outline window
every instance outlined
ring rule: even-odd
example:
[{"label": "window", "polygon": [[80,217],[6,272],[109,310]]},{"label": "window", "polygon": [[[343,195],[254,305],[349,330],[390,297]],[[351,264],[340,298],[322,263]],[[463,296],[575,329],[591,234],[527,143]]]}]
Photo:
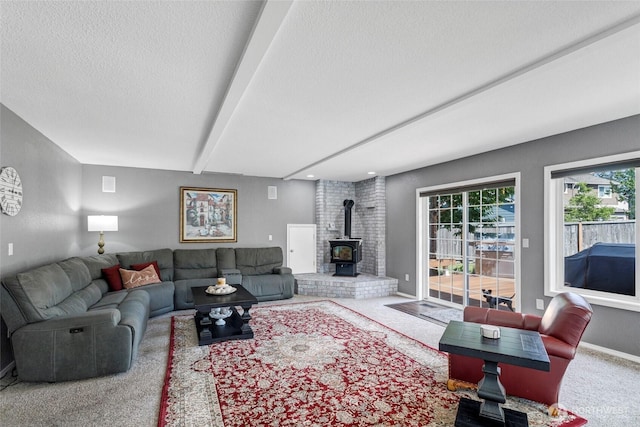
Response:
[{"label": "window", "polygon": [[598,188],[598,197],[601,198],[611,198],[612,196],[612,190],[610,185],[599,185]]},{"label": "window", "polygon": [[[545,294],[551,296],[566,291],[581,293],[593,304],[640,311],[640,281],[638,233],[636,222],[638,211],[635,199],[639,184],[636,177],[640,176],[640,151],[626,154],[545,167]],[[572,192],[565,193],[568,182],[576,183]]]},{"label": "window", "polygon": [[[452,184],[445,187],[434,187],[418,190],[420,227],[419,243],[421,288],[418,295],[447,304],[480,306],[511,310],[518,309],[517,282],[518,227],[517,188],[515,176],[510,175],[484,181],[472,181]],[[495,306],[496,297],[503,297],[499,307]]]}]

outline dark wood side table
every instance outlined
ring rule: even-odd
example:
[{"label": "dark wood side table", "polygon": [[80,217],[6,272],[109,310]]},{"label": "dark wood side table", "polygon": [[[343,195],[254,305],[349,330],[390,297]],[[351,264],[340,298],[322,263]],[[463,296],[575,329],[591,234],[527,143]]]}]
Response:
[{"label": "dark wood side table", "polygon": [[[213,295],[205,293],[206,287],[193,287],[192,289],[194,304],[196,311],[194,318],[200,346],[228,340],[239,339],[251,339],[254,335],[249,323],[251,318],[249,311],[252,306],[258,303],[257,298],[240,285],[232,285],[238,291],[227,295]],[[215,319],[210,318],[209,314],[212,308],[217,308],[220,307],[230,307],[233,313],[226,319],[224,325],[215,325]],[[243,309],[241,315],[237,309],[237,305]]]},{"label": "dark wood side table", "polygon": [[550,362],[539,332],[504,327],[500,327],[501,337],[497,339],[484,338],[480,331],[480,324],[468,322],[450,321],[439,343],[439,350],[447,352],[481,359],[485,361],[483,369],[484,377],[478,384],[478,397],[485,400],[481,402],[461,398],[456,419],[456,426],[508,425],[513,426],[528,426],[527,414],[502,408],[501,404],[506,402],[505,390],[499,380],[500,370],[497,363],[504,363],[546,371],[550,371]]}]

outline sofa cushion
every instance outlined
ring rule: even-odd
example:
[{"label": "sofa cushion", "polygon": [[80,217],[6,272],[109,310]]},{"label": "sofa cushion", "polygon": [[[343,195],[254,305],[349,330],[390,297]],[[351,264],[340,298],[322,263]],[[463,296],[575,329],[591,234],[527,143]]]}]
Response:
[{"label": "sofa cushion", "polygon": [[86,286],[85,288],[75,292],[70,296],[55,307],[61,311],[61,314],[70,315],[80,314],[99,301],[102,297],[102,292],[93,282]]},{"label": "sofa cushion", "polygon": [[79,258],[75,257],[59,262],[58,263],[67,275],[69,278],[73,291],[77,291],[86,287],[92,280],[89,270],[84,262]]},{"label": "sofa cushion", "polygon": [[143,269],[139,271],[135,270],[129,270],[121,268],[119,270],[122,277],[122,281],[124,289],[130,289],[142,286],[161,282],[153,265],[150,265]]},{"label": "sofa cushion", "polygon": [[175,307],[178,310],[195,308],[194,307],[192,288],[195,287],[206,287],[215,285],[215,279],[209,278],[204,279],[195,279],[175,280],[175,293],[174,297]]},{"label": "sofa cushion", "polygon": [[170,249],[160,249],[158,250],[118,253],[117,256],[119,262],[124,269],[131,269],[131,266],[135,264],[140,264],[148,262],[157,261],[160,271],[160,279],[163,281],[172,281],[174,272],[173,259],[173,251]]},{"label": "sofa cushion", "polygon": [[235,249],[236,267],[241,272],[243,276],[250,275],[257,275],[273,273],[273,269],[282,265],[283,259],[282,249],[279,247],[271,247],[267,248],[239,248]]},{"label": "sofa cushion", "polygon": [[123,289],[124,287],[122,282],[122,278],[119,270],[121,268],[120,264],[116,264],[112,266],[101,270],[103,275],[105,279],[108,284],[110,291],[118,291]]},{"label": "sofa cushion", "polygon": [[132,333],[132,343],[130,360],[134,360],[137,356],[138,348],[146,330],[147,324],[147,320],[150,316],[150,297],[148,293],[141,290],[137,289],[127,293],[126,298],[120,303],[118,307],[121,317],[119,324],[129,326]]},{"label": "sofa cushion", "polygon": [[236,269],[236,263],[235,248],[217,248],[216,253],[217,265],[218,269]]},{"label": "sofa cushion", "polygon": [[174,252],[174,280],[210,278],[214,278],[218,277],[217,261],[216,256],[216,249],[176,249]]},{"label": "sofa cushion", "polygon": [[127,297],[128,293],[127,291],[120,291],[118,292],[111,292],[105,295],[95,304],[88,309],[91,310],[112,308],[118,308],[118,305]]},{"label": "sofa cushion", "polygon": [[258,301],[263,301],[276,300],[286,298],[291,298],[293,295],[293,291],[294,279],[292,275],[283,275],[268,274],[264,275],[243,276],[242,286],[258,299]]},{"label": "sofa cushion", "polygon": [[174,297],[175,287],[174,282],[169,281],[142,286],[134,289],[134,291],[143,290],[149,295],[150,299],[149,307],[150,311],[149,317],[153,317],[165,313],[170,312],[174,310]]},{"label": "sofa cushion", "polygon": [[82,262],[86,265],[89,270],[92,280],[101,279],[102,277],[102,269],[118,264],[118,260],[115,254],[108,253],[110,254],[102,254],[98,255],[81,257]]},{"label": "sofa cushion", "polygon": [[[99,288],[102,295],[103,295],[110,291],[109,286],[102,272],[102,268],[107,268],[118,264],[118,260],[115,254],[102,254],[100,255],[88,256],[80,258],[89,270],[92,279],[92,283]],[[117,271],[118,279],[119,277],[119,271]]]},{"label": "sofa cushion", "polygon": [[55,307],[70,296],[73,291],[70,279],[58,263],[43,266],[5,279],[5,286],[19,307],[28,323],[42,321],[66,314]]}]

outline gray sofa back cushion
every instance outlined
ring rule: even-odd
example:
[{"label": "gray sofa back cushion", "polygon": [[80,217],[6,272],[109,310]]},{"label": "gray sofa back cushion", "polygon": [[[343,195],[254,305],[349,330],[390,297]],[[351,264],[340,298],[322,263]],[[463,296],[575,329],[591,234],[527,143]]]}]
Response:
[{"label": "gray sofa back cushion", "polygon": [[216,257],[216,249],[177,249],[173,251],[174,261],[174,280],[180,280],[191,279],[214,278],[218,277],[218,273]]},{"label": "gray sofa back cushion", "polygon": [[102,269],[111,267],[119,263],[119,261],[115,254],[101,254],[103,255],[98,255],[82,257],[80,258],[87,267],[91,276],[92,280],[99,279],[103,277],[102,273]]},{"label": "gray sofa back cushion", "polygon": [[236,263],[235,248],[219,248],[216,250],[217,266],[219,270],[226,269],[236,269]]},{"label": "gray sofa back cushion", "polygon": [[93,256],[81,257],[82,262],[87,266],[94,285],[98,287],[100,291],[103,295],[109,292],[109,287],[102,273],[102,269],[111,267],[119,263],[119,261],[115,254],[102,254]]},{"label": "gray sofa back cushion", "polygon": [[[12,296],[26,320],[30,323],[49,319],[60,316],[86,311],[87,307],[84,296],[80,295],[69,298],[74,292],[71,280],[59,263],[53,263],[25,272],[9,278],[4,281],[6,288]],[[82,273],[74,276],[74,281],[80,280]],[[69,268],[69,262],[64,266]]]},{"label": "gray sofa back cushion", "polygon": [[170,249],[161,249],[157,250],[134,252],[118,253],[117,256],[122,269],[130,269],[132,265],[150,262],[157,261],[160,271],[161,281],[173,281],[173,251]]},{"label": "gray sofa back cushion", "polygon": [[57,263],[69,278],[72,289],[74,292],[85,288],[92,280],[89,270],[80,258],[71,258]]},{"label": "gray sofa back cushion", "polygon": [[256,275],[273,273],[273,269],[282,265],[283,259],[282,249],[279,247],[269,247],[267,248],[239,248],[235,249],[236,263],[236,267],[243,275]]}]

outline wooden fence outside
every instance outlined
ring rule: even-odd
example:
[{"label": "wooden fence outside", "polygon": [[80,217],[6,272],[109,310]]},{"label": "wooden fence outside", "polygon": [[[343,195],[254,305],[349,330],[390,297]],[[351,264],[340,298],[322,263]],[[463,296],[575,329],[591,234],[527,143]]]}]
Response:
[{"label": "wooden fence outside", "polygon": [[588,248],[598,242],[615,243],[636,243],[635,238],[636,235],[635,220],[629,220],[625,221],[594,222],[572,223],[565,223],[564,238],[564,257],[569,256]]}]

